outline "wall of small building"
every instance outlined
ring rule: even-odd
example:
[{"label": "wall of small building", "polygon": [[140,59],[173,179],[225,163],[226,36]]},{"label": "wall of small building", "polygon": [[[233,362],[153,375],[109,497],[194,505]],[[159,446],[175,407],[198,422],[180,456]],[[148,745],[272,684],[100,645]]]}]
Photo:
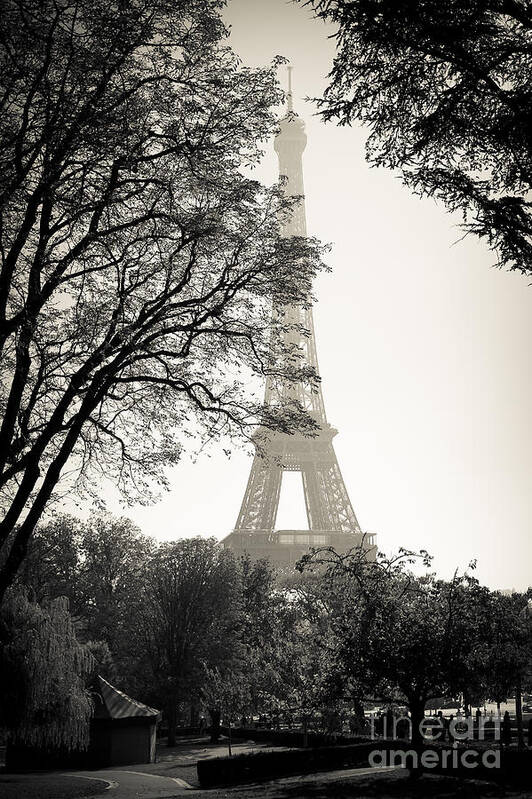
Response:
[{"label": "wall of small building", "polygon": [[112,730],[110,757],[111,765],[122,765],[146,763],[152,762],[151,747],[151,732],[155,725],[125,726]]},{"label": "wall of small building", "polygon": [[91,741],[89,755],[91,763],[96,766],[107,766],[130,765],[155,762],[156,726],[155,720],[145,719],[121,719],[119,720],[100,720],[93,725],[91,732]]}]

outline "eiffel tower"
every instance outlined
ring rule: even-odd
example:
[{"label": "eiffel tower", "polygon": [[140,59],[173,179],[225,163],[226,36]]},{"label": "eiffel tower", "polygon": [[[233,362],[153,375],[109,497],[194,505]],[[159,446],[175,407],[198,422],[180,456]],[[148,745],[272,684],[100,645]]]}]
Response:
[{"label": "eiffel tower", "polygon": [[[318,434],[312,438],[299,434],[272,433],[268,439],[265,456],[255,454],[243,501],[234,531],[222,541],[223,545],[239,553],[247,552],[253,558],[267,557],[274,563],[286,565],[295,563],[310,547],[331,546],[340,552],[362,544],[370,554],[374,552],[373,535],[362,533],[346,489],[331,441],[337,432],[327,421],[321,387],[312,387],[302,381],[294,385],[284,385],[280,392],[286,397],[298,399],[319,424]],[[285,190],[288,195],[302,198],[282,231],[283,236],[307,236],[304,196],[302,156],[307,140],[304,122],[293,109],[291,67],[288,67],[287,112],[280,122],[280,128],[273,144],[278,156],[280,176],[285,176]],[[276,530],[275,526],[283,474],[286,470],[301,472],[308,525],[307,530]],[[298,345],[303,361],[318,371],[312,307],[292,306],[284,313],[291,326],[301,326],[309,335],[291,332],[289,342]],[[266,379],[265,404],[277,402],[279,390],[270,378]]]}]

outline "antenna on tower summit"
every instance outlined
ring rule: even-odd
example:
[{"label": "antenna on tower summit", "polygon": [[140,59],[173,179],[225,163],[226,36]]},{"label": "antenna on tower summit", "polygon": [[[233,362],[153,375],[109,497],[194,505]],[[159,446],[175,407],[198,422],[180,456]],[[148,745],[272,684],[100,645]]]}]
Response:
[{"label": "antenna on tower summit", "polygon": [[288,78],[288,84],[287,103],[287,107],[288,113],[293,113],[293,107],[292,84],[292,73],[293,67],[290,65],[287,66]]}]

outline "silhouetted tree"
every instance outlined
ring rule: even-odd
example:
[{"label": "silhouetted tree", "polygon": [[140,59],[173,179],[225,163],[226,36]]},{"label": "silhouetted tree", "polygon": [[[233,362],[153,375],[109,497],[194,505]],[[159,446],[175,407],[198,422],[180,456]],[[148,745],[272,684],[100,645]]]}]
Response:
[{"label": "silhouetted tree", "polygon": [[283,591],[278,587],[276,570],[268,560],[252,561],[248,556],[241,558],[243,626],[241,635],[247,674],[249,679],[249,706],[245,711],[251,715],[258,713],[270,713],[275,705],[280,705],[289,693],[290,675],[292,669],[297,667],[298,656],[293,647],[293,634],[296,612],[296,608],[290,606]]},{"label": "silhouetted tree", "polygon": [[421,743],[420,724],[423,720],[426,701],[434,698],[478,690],[486,676],[490,632],[486,612],[493,595],[469,575],[457,575],[450,581],[438,579],[431,573],[419,578],[407,570],[415,556],[404,552],[393,558],[380,555],[375,562],[368,561],[363,550],[359,548],[344,556],[325,549],[304,559],[302,566],[317,561],[325,565],[326,570],[321,582],[321,600],[327,609],[330,663],[324,687],[363,699],[406,702],[410,710],[413,743]]},{"label": "silhouetted tree", "polygon": [[174,746],[178,710],[181,703],[194,698],[198,699],[209,672],[214,670],[223,675],[230,671],[230,666],[242,656],[240,637],[242,622],[241,586],[239,569],[233,554],[221,548],[216,540],[197,537],[162,545],[155,551],[147,568],[144,592],[138,618],[138,646],[144,650],[152,690],[165,711],[169,729],[168,744]]},{"label": "silhouetted tree", "polygon": [[25,556],[30,537],[43,512],[59,490],[76,488],[97,494],[99,477],[111,478],[125,494],[147,499],[155,485],[164,481],[163,467],[178,460],[186,436],[248,435],[259,421],[266,428],[311,429],[315,426],[296,402],[265,410],[253,389],[254,379],[268,373],[292,379],[314,377],[293,358],[290,365],[270,348],[272,326],[286,327],[282,311],[272,319],[271,304],[307,302],[320,251],[312,241],[279,237],[279,230],[295,201],[243,175],[261,156],[260,143],[276,126],[271,107],[281,100],[273,66],[265,69],[244,69],[226,44],[219,0],[135,0],[131,2],[7,0],[2,9],[0,45],[0,146],[2,153],[0,184],[0,499],[4,517],[0,525],[0,599]]},{"label": "silhouetted tree", "polygon": [[127,669],[127,662],[134,657],[134,644],[132,637],[136,604],[139,600],[142,589],[142,577],[151,552],[154,548],[154,541],[141,533],[138,527],[126,517],[114,517],[108,513],[93,516],[83,524],[80,542],[80,567],[78,581],[83,604],[82,621],[84,635],[87,639],[95,641],[100,640],[107,642],[118,670]]},{"label": "silhouetted tree", "polygon": [[31,598],[38,603],[64,596],[68,599],[70,612],[74,616],[83,615],[85,600],[80,582],[81,562],[81,543],[83,535],[83,521],[69,514],[59,514],[38,525],[29,545],[27,556],[18,575],[18,582],[24,585]]},{"label": "silhouetted tree", "polygon": [[66,599],[57,599],[41,606],[28,600],[21,591],[12,589],[7,595],[0,611],[0,669],[2,676],[0,687],[0,712],[1,724],[12,742],[43,748],[64,748],[68,750],[87,748],[89,737],[89,721],[92,711],[92,704],[86,683],[93,666],[93,659],[89,648],[77,642]]},{"label": "silhouetted tree", "polygon": [[532,178],[532,7],[525,0],[332,0],[298,0],[334,25],[337,48],[329,86],[318,104],[325,119],[338,119],[341,125],[360,121],[371,128],[366,154],[370,163],[401,170],[405,183],[417,193],[435,197],[463,215],[465,230],[481,236],[497,252],[500,265],[532,274],[532,209],[530,199]]},{"label": "silhouetted tree", "polygon": [[237,717],[247,712],[250,706],[250,694],[255,675],[248,670],[246,661],[242,659],[238,662],[235,658],[232,663],[226,664],[226,668],[215,666],[206,668],[201,691],[202,700],[210,710],[211,720],[211,742],[217,742],[220,736],[222,719],[228,730],[228,755],[232,756],[232,727]]},{"label": "silhouetted tree", "polygon": [[506,701],[509,696],[514,694],[517,685],[525,682],[532,658],[532,652],[528,617],[522,613],[527,604],[526,595],[518,593],[509,595],[493,592],[490,597],[490,603],[483,621],[486,628],[487,649],[485,667],[485,677],[486,695],[492,700],[498,703]]},{"label": "silhouetted tree", "polygon": [[76,622],[78,638],[103,650],[107,647],[113,662],[113,669],[107,663],[106,674],[111,674],[131,691],[137,688],[136,676],[139,665],[135,650],[135,608],[140,599],[142,580],[147,561],[156,543],[144,534],[127,517],[115,517],[110,514],[93,514],[86,522],[64,513],[38,525],[29,546],[28,554],[16,579],[38,603],[64,596],[68,599],[70,611]]}]

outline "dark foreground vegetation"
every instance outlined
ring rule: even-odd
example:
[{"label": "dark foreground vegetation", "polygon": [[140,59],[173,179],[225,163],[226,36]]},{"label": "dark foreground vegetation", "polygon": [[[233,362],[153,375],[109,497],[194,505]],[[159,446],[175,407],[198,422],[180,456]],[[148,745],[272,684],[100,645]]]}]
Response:
[{"label": "dark foreground vegetation", "polygon": [[[362,743],[295,750],[266,751],[198,761],[197,770],[201,787],[231,786],[245,783],[266,781],[290,775],[299,775],[350,768],[365,768],[374,766],[371,756],[375,751],[393,753],[393,758],[389,764],[405,768],[418,777],[423,771],[432,774],[444,774],[464,780],[492,781],[502,785],[532,790],[532,752],[506,751],[501,753],[499,765],[495,769],[485,765],[480,761],[473,769],[457,760],[458,766],[453,761],[453,751],[448,745],[412,747],[411,743],[400,740],[379,741],[368,740]],[[424,767],[422,757],[430,752],[440,764]],[[474,750],[474,744],[460,747],[470,751]]]},{"label": "dark foreground vegetation", "polygon": [[[486,797],[506,797],[506,799],[529,799],[530,792],[502,788],[493,784],[471,780],[465,782],[451,777],[429,776],[425,775],[412,782],[406,773],[393,772],[394,774],[364,776],[330,781],[323,779],[301,782],[297,780],[279,785],[274,783],[260,785],[260,799],[356,799],[372,799],[377,796],[381,799],[394,799],[399,796],[403,799],[479,799]],[[239,799],[252,799],[257,796],[257,787],[241,787],[230,790],[210,790],[207,795],[213,799],[220,799],[229,795]]]},{"label": "dark foreground vegetation", "polygon": [[199,781],[202,787],[229,786],[244,783],[265,781],[289,775],[302,774],[338,769],[368,766],[368,755],[374,747],[372,741],[345,746],[276,751],[267,751],[199,761],[197,767]]},{"label": "dark foreground vegetation", "polygon": [[[4,730],[13,743],[47,748],[84,748],[92,706],[91,684],[96,672],[135,698],[163,711],[163,726],[172,747],[180,724],[211,731],[212,740],[218,740],[223,722],[229,740],[234,726],[248,726],[250,738],[274,736],[286,746],[321,745],[339,735],[383,735],[385,718],[403,716],[403,736],[421,744],[420,722],[426,714],[426,705],[443,705],[446,697],[458,697],[466,714],[487,698],[499,702],[514,694],[518,700],[530,689],[530,614],[526,595],[503,595],[480,586],[471,574],[458,575],[450,581],[440,580],[430,573],[417,577],[409,570],[416,557],[405,552],[390,560],[381,555],[373,563],[358,549],[344,556],[328,550],[314,552],[301,563],[299,572],[278,573],[267,563],[238,559],[212,539],[198,538],[160,544],[144,536],[126,519],[99,515],[84,523],[66,515],[40,528],[23,567],[0,612],[4,640],[0,652],[4,680],[0,697]],[[526,747],[528,715],[519,714],[492,731],[506,745]],[[371,722],[363,710],[380,702],[378,717]]]}]

